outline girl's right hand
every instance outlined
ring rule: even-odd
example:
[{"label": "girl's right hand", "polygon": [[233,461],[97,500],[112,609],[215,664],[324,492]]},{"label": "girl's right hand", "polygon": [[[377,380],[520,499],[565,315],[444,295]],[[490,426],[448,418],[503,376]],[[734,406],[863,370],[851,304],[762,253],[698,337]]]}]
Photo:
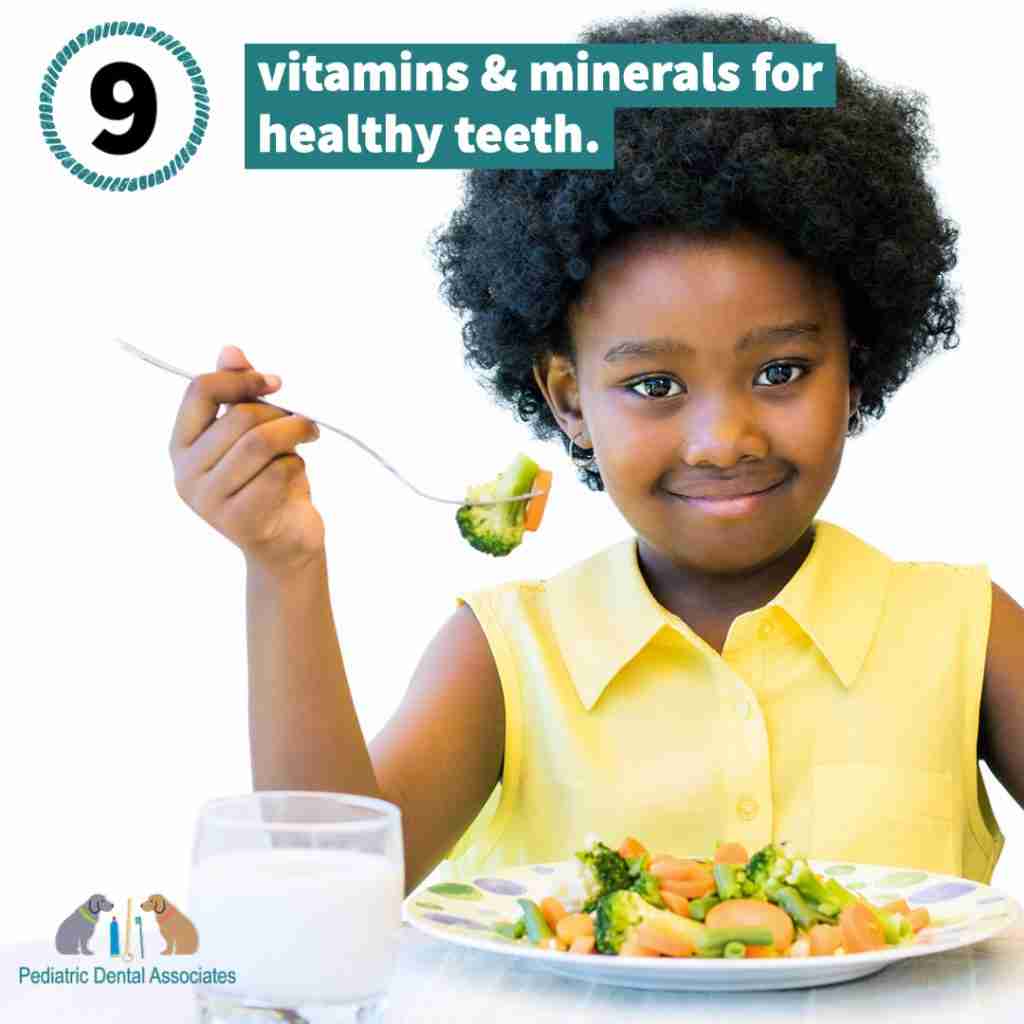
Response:
[{"label": "girl's right hand", "polygon": [[[181,404],[169,446],[178,494],[198,515],[241,549],[249,561],[278,574],[301,568],[324,550],[324,522],[312,503],[304,460],[294,452],[295,445],[315,440],[320,432],[311,420],[257,400],[281,386],[255,371],[239,349],[226,345],[218,357],[217,372],[196,376],[190,383]],[[217,419],[220,404],[229,405],[226,413]]]}]

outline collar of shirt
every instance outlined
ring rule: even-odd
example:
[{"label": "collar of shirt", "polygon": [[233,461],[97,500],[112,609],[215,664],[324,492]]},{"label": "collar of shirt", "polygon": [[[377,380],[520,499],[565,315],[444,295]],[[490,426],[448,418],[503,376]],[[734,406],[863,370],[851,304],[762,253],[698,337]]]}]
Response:
[{"label": "collar of shirt", "polygon": [[[666,626],[693,643],[697,635],[654,599],[638,566],[636,537],[630,537],[551,578],[545,585],[552,626],[561,650],[572,652],[565,662],[583,706],[590,711],[614,676]],[[813,641],[845,688],[853,687],[876,632],[893,562],[888,556],[837,525],[816,518],[814,542],[808,556],[780,593],[757,612],[762,614],[773,606],[783,609]]]}]

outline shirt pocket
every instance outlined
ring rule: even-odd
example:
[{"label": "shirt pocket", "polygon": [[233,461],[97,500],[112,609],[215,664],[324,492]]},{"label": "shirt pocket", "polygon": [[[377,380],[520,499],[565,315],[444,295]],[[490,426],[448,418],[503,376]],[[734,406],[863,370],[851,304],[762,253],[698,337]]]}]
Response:
[{"label": "shirt pocket", "polygon": [[952,874],[960,874],[959,842],[955,828],[955,788],[952,772],[915,769],[907,771],[893,766],[865,763],[818,764],[813,770],[811,858],[896,866]]}]

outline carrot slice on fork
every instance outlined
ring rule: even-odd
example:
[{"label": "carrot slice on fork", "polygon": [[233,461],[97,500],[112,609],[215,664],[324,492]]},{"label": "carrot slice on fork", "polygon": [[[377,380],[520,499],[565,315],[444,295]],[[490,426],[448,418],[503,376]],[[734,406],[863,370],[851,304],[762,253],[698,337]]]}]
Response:
[{"label": "carrot slice on fork", "polygon": [[535,531],[539,528],[547,502],[553,477],[552,471],[538,470],[530,490],[543,492],[528,501],[524,515],[524,531]]}]

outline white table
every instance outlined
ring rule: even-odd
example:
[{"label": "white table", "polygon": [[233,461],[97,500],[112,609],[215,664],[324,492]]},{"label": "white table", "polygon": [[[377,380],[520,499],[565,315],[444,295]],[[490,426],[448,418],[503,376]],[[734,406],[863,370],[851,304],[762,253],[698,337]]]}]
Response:
[{"label": "white table", "polygon": [[[1024,1018],[1024,923],[978,946],[910,959],[864,979],[821,988],[747,993],[673,993],[587,985],[546,973],[521,960],[444,943],[403,925],[399,960],[389,997],[394,1024],[474,1024],[510,1021],[520,1024],[662,1021],[725,1024],[736,1021],[862,1024],[875,1018],[925,1024],[1019,1024]],[[109,966],[109,958],[63,957],[54,952],[51,939],[0,948],[0,1020],[46,1024],[73,1019],[77,1024],[190,1024],[195,1020],[194,998],[189,985],[18,986],[18,966]],[[186,966],[194,957],[147,957],[145,963],[169,968]]]}]

